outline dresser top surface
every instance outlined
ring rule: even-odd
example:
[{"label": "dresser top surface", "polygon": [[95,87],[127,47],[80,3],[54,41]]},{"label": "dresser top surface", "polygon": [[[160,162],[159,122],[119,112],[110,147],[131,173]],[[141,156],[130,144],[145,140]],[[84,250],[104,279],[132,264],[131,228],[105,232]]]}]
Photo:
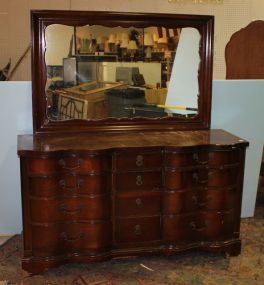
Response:
[{"label": "dresser top surface", "polygon": [[163,132],[143,132],[133,133],[129,132],[109,133],[76,134],[68,135],[47,135],[43,136],[29,135],[18,135],[18,154],[22,154],[27,151],[42,152],[69,150],[99,151],[108,149],[121,148],[125,149],[129,148],[160,147],[184,147],[205,146],[214,145],[218,146],[235,145],[242,145],[247,146],[248,142],[223,130],[202,130],[198,131],[185,131]]}]

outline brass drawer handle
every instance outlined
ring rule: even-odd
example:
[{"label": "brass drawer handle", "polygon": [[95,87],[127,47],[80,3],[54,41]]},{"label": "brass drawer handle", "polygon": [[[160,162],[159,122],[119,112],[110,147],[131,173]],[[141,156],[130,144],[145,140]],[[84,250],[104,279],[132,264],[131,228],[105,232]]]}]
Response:
[{"label": "brass drawer handle", "polygon": [[140,225],[136,225],[134,229],[134,234],[138,236],[142,234],[142,230]]},{"label": "brass drawer handle", "polygon": [[144,204],[141,198],[137,198],[135,201],[137,207],[139,208],[143,208],[144,206]]},{"label": "brass drawer handle", "polygon": [[60,210],[67,214],[72,215],[73,215],[80,212],[84,209],[84,205],[82,204],[81,204],[75,209],[71,210],[67,209],[68,208],[64,205],[66,204],[61,204],[59,208],[60,208]]},{"label": "brass drawer handle", "polygon": [[67,187],[66,185],[66,181],[64,179],[60,179],[62,180],[59,180],[59,185],[61,189],[69,191],[73,191],[77,189],[80,189],[83,184],[84,180],[83,182],[83,179],[77,179],[77,184],[76,186],[72,188],[73,187]]},{"label": "brass drawer handle", "polygon": [[66,232],[62,232],[61,235],[60,235],[63,240],[67,242],[76,242],[84,238],[85,236],[84,232],[80,232],[76,237],[69,238]]},{"label": "brass drawer handle", "polygon": [[141,186],[143,184],[143,180],[141,175],[137,175],[136,178],[136,184],[137,186]]},{"label": "brass drawer handle", "polygon": [[137,155],[136,158],[136,164],[139,168],[140,167],[143,165],[143,156],[141,155]]},{"label": "brass drawer handle", "polygon": [[204,165],[204,164],[208,164],[209,160],[203,160],[205,161],[200,160],[199,155],[196,153],[194,153],[192,157],[193,159],[196,163]]},{"label": "brass drawer handle", "polygon": [[83,159],[79,158],[77,161],[77,165],[72,167],[68,167],[65,160],[64,159],[60,159],[58,163],[63,169],[72,170],[74,170],[80,168],[81,164],[83,163]]},{"label": "brass drawer handle", "polygon": [[208,225],[208,224],[205,220],[205,225],[202,227],[198,227],[194,221],[193,221],[189,223],[190,228],[194,231],[200,232],[206,230]]},{"label": "brass drawer handle", "polygon": [[192,175],[192,177],[195,182],[195,183],[204,184],[208,183],[208,179],[201,180],[199,177],[198,173],[194,172]]},{"label": "brass drawer handle", "polygon": [[199,207],[203,207],[207,205],[210,201],[212,198],[213,197],[209,195],[207,196],[205,201],[203,202],[199,202],[197,196],[195,195],[193,195],[191,199],[192,199],[193,204],[199,206]]}]

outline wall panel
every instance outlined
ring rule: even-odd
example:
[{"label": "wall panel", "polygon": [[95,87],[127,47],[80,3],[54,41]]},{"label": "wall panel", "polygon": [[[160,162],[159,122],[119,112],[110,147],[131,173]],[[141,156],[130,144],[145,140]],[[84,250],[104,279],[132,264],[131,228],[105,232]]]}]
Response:
[{"label": "wall panel", "polygon": [[[264,18],[264,2],[261,0],[224,0],[224,4],[201,4],[179,3],[171,3],[167,0],[157,0],[153,1],[147,0],[117,0],[113,1],[103,0],[55,0],[51,1],[39,0],[22,0],[2,1],[0,8],[0,22],[4,22],[7,24],[0,28],[0,69],[11,56],[13,64],[19,58],[30,41],[29,13],[30,9],[61,9],[84,10],[92,10],[146,12],[169,13],[202,14],[206,14],[215,15],[215,46],[214,69],[214,79],[225,79],[225,63],[224,52],[226,44],[229,40],[232,34],[250,23],[251,20]],[[30,55],[22,63],[12,80],[30,80]],[[8,39],[1,37],[4,29],[8,31]]]}]

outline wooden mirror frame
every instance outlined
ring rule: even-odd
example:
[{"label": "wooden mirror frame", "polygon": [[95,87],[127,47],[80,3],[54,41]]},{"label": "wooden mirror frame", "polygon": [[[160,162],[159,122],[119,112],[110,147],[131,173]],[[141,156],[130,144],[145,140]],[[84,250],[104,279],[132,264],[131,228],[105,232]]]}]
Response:
[{"label": "wooden mirror frame", "polygon": [[[165,14],[147,13],[134,13],[91,11],[74,11],[36,10],[31,12],[32,52],[32,97],[33,119],[33,130],[35,134],[60,132],[61,133],[111,131],[146,131],[151,130],[164,131],[185,130],[206,129],[210,129],[211,111],[212,77],[214,17],[202,15]],[[53,121],[48,118],[47,111],[46,93],[45,89],[47,77],[45,58],[45,33],[46,27],[52,24],[60,24],[72,26],[81,26],[86,24],[95,25],[102,25],[112,27],[118,26],[127,27],[133,26],[142,28],[150,26],[159,26],[171,28],[176,27],[192,27],[198,29],[201,36],[199,53],[201,58],[198,76],[199,89],[198,104],[198,115],[192,118],[180,118],[170,117],[153,119],[143,118],[121,119],[109,118],[101,120],[75,120]]]}]

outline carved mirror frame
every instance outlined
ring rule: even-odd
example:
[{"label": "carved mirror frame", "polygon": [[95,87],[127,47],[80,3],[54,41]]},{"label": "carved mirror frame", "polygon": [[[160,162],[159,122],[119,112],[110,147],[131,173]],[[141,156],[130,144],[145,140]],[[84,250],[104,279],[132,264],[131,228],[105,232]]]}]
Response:
[{"label": "carved mirror frame", "polygon": [[[33,129],[35,134],[60,132],[87,132],[110,131],[147,131],[151,130],[162,131],[183,130],[210,129],[211,111],[212,77],[214,17],[202,15],[167,14],[145,13],[132,13],[92,11],[59,11],[37,10],[31,12],[32,52],[32,96],[33,118]],[[121,119],[109,118],[101,120],[75,120],[53,121],[48,118],[47,113],[47,98],[45,89],[47,77],[47,73],[45,61],[45,29],[52,24],[60,24],[72,26],[93,25],[102,25],[110,27],[122,26],[123,27],[128,27],[132,26],[142,28],[153,26],[172,28],[178,27],[182,28],[187,27],[197,28],[201,36],[200,42],[199,53],[201,59],[198,74],[199,91],[198,102],[198,115],[192,118],[181,118],[169,117],[153,119],[143,118]]]}]

